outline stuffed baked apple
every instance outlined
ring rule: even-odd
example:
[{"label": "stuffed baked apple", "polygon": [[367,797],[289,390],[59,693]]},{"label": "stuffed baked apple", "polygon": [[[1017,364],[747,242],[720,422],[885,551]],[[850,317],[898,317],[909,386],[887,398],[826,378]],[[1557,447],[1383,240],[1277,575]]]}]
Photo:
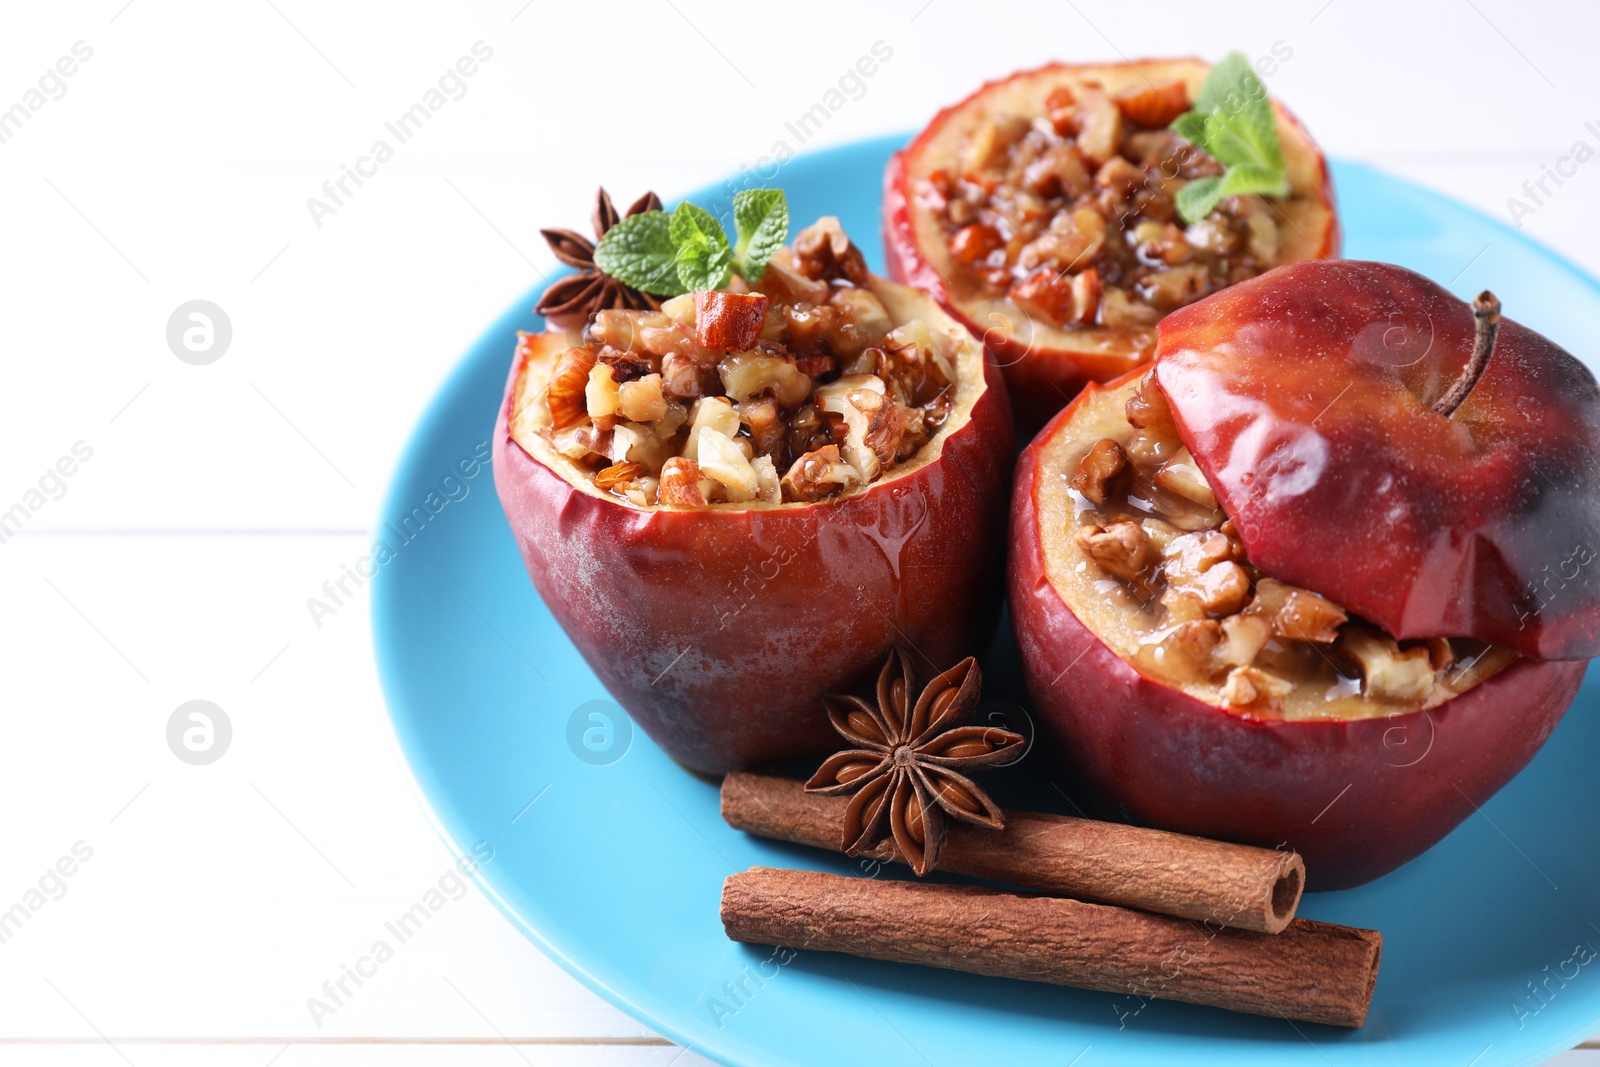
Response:
[{"label": "stuffed baked apple", "polygon": [[993,82],[939,115],[889,166],[885,180],[886,239],[890,277],[928,290],[987,342],[991,357],[1004,368],[1019,428],[1029,436],[1088,382],[1109,380],[1150,359],[1164,314],[1282,263],[1335,256],[1340,242],[1326,160],[1300,124],[1281,106],[1271,102],[1243,56],[1232,55],[1214,68],[1193,59],[1098,65],[1053,65]]},{"label": "stuffed baked apple", "polygon": [[[982,649],[998,608],[1012,435],[1002,379],[983,359],[982,346],[923,293],[873,277],[835,219],[823,219],[783,248],[783,230],[747,198],[735,201],[741,239],[733,249],[712,217],[687,204],[671,217],[644,204],[595,247],[563,230],[567,255],[601,280],[575,275],[556,299],[572,328],[521,337],[497,428],[494,469],[502,502],[537,589],[602,682],[651,737],[687,767],[710,774],[830,750],[832,733],[819,696],[856,687],[898,645],[932,668]],[[619,240],[633,260],[614,258]]]},{"label": "stuffed baked apple", "polygon": [[1382,264],[1328,261],[1282,267],[1166,317],[1154,366],[1086,390],[1022,453],[1014,498],[1010,601],[1028,682],[1047,729],[1089,792],[1114,813],[1166,828],[1301,852],[1313,888],[1350,887],[1385,873],[1431,846],[1522,768],[1557,724],[1600,645],[1600,582],[1593,565],[1600,521],[1600,395],[1593,377],[1570,353],[1499,313],[1488,293],[1470,307],[1420,275]]}]

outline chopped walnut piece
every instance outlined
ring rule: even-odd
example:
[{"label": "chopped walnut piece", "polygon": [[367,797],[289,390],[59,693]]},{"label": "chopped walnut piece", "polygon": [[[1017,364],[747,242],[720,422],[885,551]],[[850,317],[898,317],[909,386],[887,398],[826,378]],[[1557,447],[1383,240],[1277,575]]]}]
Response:
[{"label": "chopped walnut piece", "polygon": [[795,361],[786,355],[769,354],[759,351],[743,351],[730,354],[718,365],[718,372],[725,394],[736,403],[765,394],[773,396],[783,408],[795,408],[810,396],[812,385],[810,378],[796,366]]},{"label": "chopped walnut piece", "polygon": [[1221,627],[1215,620],[1197,620],[1183,622],[1159,632],[1159,639],[1155,642],[1156,662],[1164,671],[1182,682],[1201,682],[1209,680],[1211,656],[1221,638]]},{"label": "chopped walnut piece", "polygon": [[1171,223],[1162,223],[1146,219],[1134,227],[1137,254],[1148,263],[1164,262],[1170,265],[1180,265],[1190,262],[1194,257],[1194,249],[1185,239],[1183,232]]},{"label": "chopped walnut piece", "polygon": [[1401,650],[1392,638],[1378,634],[1353,625],[1340,634],[1336,650],[1357,660],[1364,676],[1364,695],[1373,699],[1393,701],[1415,701],[1423,699],[1433,688],[1435,676],[1427,648],[1422,646]]},{"label": "chopped walnut piece", "polygon": [[882,380],[874,375],[848,375],[815,390],[814,398],[828,419],[833,440],[839,443],[842,456],[858,473],[862,481],[870,481],[876,478],[882,466],[878,452],[867,441],[868,434],[873,430],[873,415],[865,408],[871,406],[874,414],[879,410],[869,401],[856,402],[856,393],[869,390],[883,395],[886,388]]},{"label": "chopped walnut piece", "polygon": [[1101,325],[1114,328],[1136,328],[1142,326],[1155,326],[1162,317],[1162,312],[1157,309],[1136,301],[1127,289],[1117,286],[1107,286],[1102,296]]},{"label": "chopped walnut piece", "polygon": [[1274,710],[1280,707],[1283,700],[1293,690],[1293,681],[1252,666],[1238,666],[1230,670],[1221,690],[1221,696],[1224,702],[1231,706],[1264,710]]},{"label": "chopped walnut piece", "polygon": [[1333,642],[1338,636],[1340,626],[1348,620],[1347,613],[1335,603],[1315,593],[1272,579],[1263,579],[1256,583],[1255,597],[1245,610],[1249,613],[1262,616],[1271,624],[1276,637],[1323,644]]},{"label": "chopped walnut piece", "polygon": [[1187,448],[1181,448],[1161,465],[1152,478],[1156,485],[1180,496],[1206,509],[1215,509],[1217,505],[1216,497]]},{"label": "chopped walnut piece", "polygon": [[1078,546],[1106,572],[1126,582],[1142,597],[1148,597],[1151,593],[1149,582],[1158,561],[1158,556],[1142,526],[1134,521],[1119,521],[1104,527],[1091,524],[1080,527],[1074,536]]},{"label": "chopped walnut piece", "polygon": [[553,429],[560,430],[575,425],[588,417],[586,394],[590,373],[596,362],[595,352],[585,347],[574,347],[566,350],[561,356],[546,388],[546,400],[550,413]]},{"label": "chopped walnut piece", "polygon": [[675,354],[670,354],[663,359],[661,373],[663,389],[670,396],[686,400],[691,400],[715,393],[717,388],[718,376],[716,370],[699,365],[688,358]]},{"label": "chopped walnut piece", "polygon": [[635,380],[625,381],[619,386],[617,399],[618,410],[625,419],[636,422],[658,422],[667,415],[668,406],[662,390],[662,377],[658,374],[649,374]]},{"label": "chopped walnut piece", "polygon": [[1076,144],[1065,144],[1052,147],[1028,164],[1023,173],[1022,184],[1037,195],[1046,197],[1063,196],[1078,197],[1089,191],[1092,186],[1092,170],[1087,158]]},{"label": "chopped walnut piece", "polygon": [[1127,455],[1118,443],[1109,437],[1097,442],[1084,456],[1070,483],[1071,487],[1097,506],[1103,506],[1111,498],[1125,494],[1129,483],[1135,473]]},{"label": "chopped walnut piece", "polygon": [[1097,164],[1102,164],[1116,156],[1124,135],[1123,114],[1101,89],[1085,88],[1080,92],[1077,117],[1078,143],[1086,155]]},{"label": "chopped walnut piece", "polygon": [[837,445],[827,445],[803,455],[795,461],[781,481],[782,490],[789,499],[808,502],[814,502],[833,495],[849,485],[859,481],[859,476],[853,467],[842,460]]},{"label": "chopped walnut piece", "polygon": [[1169,586],[1160,596],[1163,624],[1168,626],[1183,622],[1202,621],[1207,617],[1205,606],[1199,596]]},{"label": "chopped walnut piece", "polygon": [[825,281],[843,278],[858,286],[866,284],[868,273],[862,253],[852,244],[836,217],[825,216],[799,233],[792,244],[795,269],[801,274],[814,280]]},{"label": "chopped walnut piece", "polygon": [[1156,384],[1152,369],[1143,376],[1139,387],[1125,403],[1126,415],[1135,432],[1128,442],[1126,450],[1131,458],[1142,467],[1159,467],[1183,447],[1166,399]]},{"label": "chopped walnut piece", "polygon": [[1159,309],[1168,310],[1175,309],[1193,301],[1206,294],[1210,287],[1208,270],[1204,264],[1192,263],[1153,272],[1142,280],[1137,287],[1139,294],[1152,305]]},{"label": "chopped walnut piece", "polygon": [[777,456],[780,461],[786,462],[786,437],[788,430],[782,419],[778,403],[769,396],[736,403],[736,407],[742,423],[748,428],[752,445],[758,454]]},{"label": "chopped walnut piece", "polygon": [[665,443],[652,426],[636,423],[623,423],[613,427],[611,444],[606,454],[614,464],[629,462],[641,464],[650,474],[658,471],[669,454]]},{"label": "chopped walnut piece", "polygon": [[696,462],[680,457],[672,457],[667,460],[662,468],[658,490],[658,503],[664,506],[674,506],[698,508],[706,506],[706,501],[701,486],[701,470]]},{"label": "chopped walnut piece", "polygon": [[1155,372],[1153,368],[1143,375],[1137,389],[1124,404],[1125,414],[1130,424],[1136,428],[1152,432],[1165,437],[1175,438],[1179,435],[1168,402],[1155,379]]},{"label": "chopped walnut piece", "polygon": [[1122,91],[1114,98],[1114,102],[1127,120],[1141,126],[1160,129],[1165,127],[1190,108],[1190,98],[1186,87],[1182,82],[1174,81],[1156,85],[1146,85]]},{"label": "chopped walnut piece", "polygon": [[1236,543],[1215,529],[1182,534],[1170,539],[1163,551],[1166,561],[1164,572],[1169,582],[1184,588],[1197,581],[1203,573],[1219,563],[1235,559],[1237,554]]},{"label": "chopped walnut piece", "polygon": [[757,476],[746,453],[747,443],[728,436],[707,424],[697,431],[697,459],[702,475],[721,484],[724,488],[724,496],[732,502],[753,499],[757,488]]},{"label": "chopped walnut piece", "polygon": [[642,354],[637,357],[607,347],[601,350],[597,357],[598,361],[610,367],[613,379],[620,384],[640,379],[654,372],[654,367],[651,361]]},{"label": "chopped walnut piece", "polygon": [[760,293],[739,294],[714,290],[701,290],[694,293],[696,341],[708,349],[730,352],[742,352],[753,348],[759,339],[770,298]]},{"label": "chopped walnut piece", "polygon": [[1236,614],[1220,620],[1222,639],[1213,654],[1221,667],[1237,667],[1250,665],[1265,646],[1272,634],[1270,625],[1259,616]]},{"label": "chopped walnut piece", "polygon": [[612,367],[603,363],[597,363],[590,369],[585,391],[587,413],[596,421],[614,416],[618,408],[618,384],[615,379]]},{"label": "chopped walnut piece", "polygon": [[759,290],[776,302],[786,304],[804,303],[821,304],[829,297],[830,287],[825,281],[813,280],[795,268],[783,249],[767,265],[758,284]]},{"label": "chopped walnut piece", "polygon": [[688,439],[682,451],[684,458],[700,462],[698,451],[701,431],[708,428],[727,439],[737,435],[741,424],[740,415],[726,397],[704,397],[697,402],[691,412]]},{"label": "chopped walnut piece", "polygon": [[1244,568],[1231,560],[1215,564],[1206,570],[1185,588],[1200,599],[1207,612],[1213,615],[1231,615],[1242,609],[1250,598],[1250,580]]},{"label": "chopped walnut piece", "polygon": [[788,448],[793,455],[800,456],[834,443],[829,429],[820,412],[814,403],[803,404],[790,418],[787,439]]},{"label": "chopped walnut piece", "polygon": [[1024,270],[1049,265],[1063,275],[1093,263],[1103,247],[1107,237],[1107,224],[1104,217],[1091,208],[1085,207],[1055,216],[1045,233],[1026,245],[1019,253],[1018,263]]},{"label": "chopped walnut piece", "polygon": [[[634,313],[620,309],[606,309],[598,312],[588,328],[588,336],[596,342],[622,352],[633,350],[638,347],[638,328],[646,319]],[[666,316],[652,317],[649,321],[667,321]]]},{"label": "chopped walnut piece", "polygon": [[1131,196],[1143,181],[1144,175],[1137,166],[1119,155],[1106,161],[1094,174],[1094,186],[1104,190],[1105,196],[1101,199],[1119,200]]},{"label": "chopped walnut piece", "polygon": [[882,467],[892,465],[898,454],[901,439],[905,431],[906,419],[904,409],[884,393],[869,389],[855,389],[847,395],[847,400],[867,417],[867,425],[862,437],[862,444],[874,453]]}]

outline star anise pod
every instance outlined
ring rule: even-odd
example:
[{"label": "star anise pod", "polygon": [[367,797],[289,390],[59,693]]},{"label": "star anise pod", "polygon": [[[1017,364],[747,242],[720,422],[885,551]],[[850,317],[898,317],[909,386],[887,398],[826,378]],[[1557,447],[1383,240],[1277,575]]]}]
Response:
[{"label": "star anise pod", "polygon": [[[559,261],[576,269],[576,273],[563,277],[546,289],[535,308],[536,312],[557,325],[566,328],[581,328],[599,311],[614,308],[640,310],[660,308],[660,300],[628,286],[601,271],[594,262],[595,243],[577,232],[567,229],[541,229],[541,234]],[[623,218],[662,209],[662,201],[653,191],[636,200],[621,217],[603,187],[598,192],[591,223],[597,242]]]},{"label": "star anise pod", "polygon": [[919,876],[935,868],[946,837],[946,817],[995,830],[1003,826],[1003,811],[964,773],[1014,762],[1026,742],[1021,735],[998,728],[968,724],[981,696],[981,672],[971,656],[933,679],[911,706],[915,677],[906,654],[896,649],[884,664],[877,682],[877,706],[852,696],[825,696],[830,720],[836,731],[855,746],[828,758],[806,785],[806,791],[827,795],[855,794],[845,814],[842,848],[849,855],[860,855],[892,836],[895,845]]}]

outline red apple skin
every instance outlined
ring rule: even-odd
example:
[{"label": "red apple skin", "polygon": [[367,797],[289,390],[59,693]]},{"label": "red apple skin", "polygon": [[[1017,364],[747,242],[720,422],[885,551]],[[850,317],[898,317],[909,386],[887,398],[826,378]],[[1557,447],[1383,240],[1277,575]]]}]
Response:
[{"label": "red apple skin", "polygon": [[[1019,437],[1026,441],[1089,382],[1110,380],[1149,360],[1154,351],[1154,330],[1132,332],[1117,344],[1096,343],[1085,333],[1029,323],[1026,315],[1005,301],[989,301],[972,308],[963,307],[950,291],[948,265],[933,262],[915,239],[908,161],[925,151],[944,126],[992,92],[1022,80],[1090,70],[1113,90],[1119,77],[1137,86],[1164,79],[1186,80],[1196,88],[1209,67],[1198,59],[1184,58],[1101,65],[1058,64],[1016,73],[984,84],[965,99],[940,111],[911,143],[891,158],[884,177],[884,234],[888,277],[926,291],[984,342],[990,359],[1004,370]],[[1308,182],[1318,190],[1323,209],[1315,223],[1303,220],[1286,239],[1304,247],[1289,254],[1294,259],[1329,258],[1339,255],[1342,237],[1327,160],[1298,119],[1279,102],[1273,101],[1286,147],[1313,177]]]},{"label": "red apple skin", "polygon": [[690,770],[713,774],[832,752],[840,746],[820,699],[822,693],[854,691],[873,678],[892,646],[904,646],[925,678],[986,647],[1001,602],[1006,503],[1014,444],[1003,380],[989,365],[969,422],[946,438],[939,460],[843,499],[777,510],[642,511],[582,491],[522,448],[507,431],[514,387],[526,353],[519,347],[496,426],[493,466],[498,494],[538,593],[608,691],[655,742]]},{"label": "red apple skin", "polygon": [[1472,308],[1422,275],[1388,264],[1342,261],[1288,264],[1168,315],[1161,325],[1156,374],[1185,442],[1233,521],[1253,563],[1278,578],[1319,592],[1398,637],[1470,636],[1542,659],[1587,659],[1600,653],[1600,388],[1576,357],[1519,323],[1504,318],[1488,369],[1451,419],[1430,409],[1458,378],[1473,346]]},{"label": "red apple skin", "polygon": [[1265,719],[1210,705],[1146,677],[1100,640],[1065,604],[1047,577],[1035,503],[1039,481],[1055,474],[1038,463],[1045,442],[1070,419],[1077,403],[1059,415],[1019,457],[1012,510],[1008,598],[1027,685],[1043,727],[1072,777],[1104,815],[1178,832],[1300,852],[1306,863],[1308,889],[1347,889],[1379,877],[1429,849],[1521,770],[1549,736],[1576,694],[1587,665],[1583,662],[1523,660],[1431,711],[1354,721],[1291,722]]}]

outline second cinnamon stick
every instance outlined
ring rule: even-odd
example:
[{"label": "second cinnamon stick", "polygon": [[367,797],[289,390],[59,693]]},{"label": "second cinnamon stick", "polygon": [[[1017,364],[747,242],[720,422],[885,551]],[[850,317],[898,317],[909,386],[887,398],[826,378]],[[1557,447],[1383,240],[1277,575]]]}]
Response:
[{"label": "second cinnamon stick", "polygon": [[1072,900],[1020,895],[978,887],[856,878],[810,871],[755,868],[726,878],[720,911],[726,932],[735,941],[772,944],[1125,994],[1132,1013],[1147,999],[1177,1000],[1243,1012],[1354,1028],[1364,1025],[1375,985],[1382,941],[1378,932],[1297,919],[1280,935],[1206,927],[1181,919]]},{"label": "second cinnamon stick", "polygon": [[[1004,830],[994,831],[957,824],[951,827],[939,866],[944,870],[986,878],[1046,893],[1108,903],[1240,929],[1278,934],[1294,917],[1304,885],[1304,864],[1297,853],[1244,846],[1150,829],[1044,813],[1006,811]],[[838,851],[847,797],[827,797],[806,793],[801,782],[787,778],[736,772],[725,777],[721,791],[722,815],[731,826],[760,836]],[[865,854],[875,859],[905,862],[890,841]]]}]

